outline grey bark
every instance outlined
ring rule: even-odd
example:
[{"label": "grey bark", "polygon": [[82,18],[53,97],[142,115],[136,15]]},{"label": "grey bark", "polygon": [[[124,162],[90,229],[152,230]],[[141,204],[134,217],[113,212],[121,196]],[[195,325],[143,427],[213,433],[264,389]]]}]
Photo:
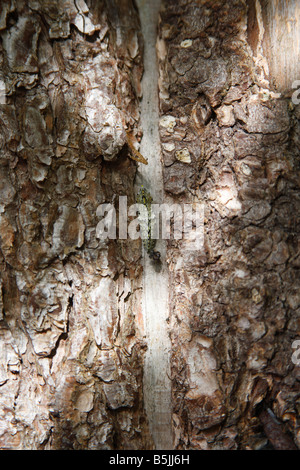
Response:
[{"label": "grey bark", "polygon": [[293,343],[299,332],[299,106],[292,101],[293,83],[299,76],[298,18],[299,6],[296,2],[224,1],[176,2],[165,0],[161,15],[158,48],[160,64],[160,133],[163,152],[165,191],[182,204],[203,202],[205,207],[205,232],[202,253],[192,253],[186,250],[184,243],[171,243],[168,250],[171,292],[172,381],[175,447],[181,449],[258,449],[270,447],[292,449],[299,444],[299,412],[297,401],[299,390],[299,367],[292,361]]}]

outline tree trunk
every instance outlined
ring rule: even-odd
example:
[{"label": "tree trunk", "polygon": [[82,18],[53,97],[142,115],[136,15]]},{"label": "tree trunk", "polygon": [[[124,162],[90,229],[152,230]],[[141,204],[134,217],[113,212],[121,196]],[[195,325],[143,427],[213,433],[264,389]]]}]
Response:
[{"label": "tree trunk", "polygon": [[[286,449],[299,449],[299,361],[298,346],[300,302],[299,183],[299,8],[296,1],[234,0],[173,1],[113,0],[2,0],[0,7],[0,250],[0,449],[8,449]],[[203,244],[194,251],[185,237],[156,241],[161,260],[150,259],[140,240],[120,235],[124,196],[128,207],[134,203],[141,184],[148,189],[156,203],[203,208]],[[105,206],[116,218],[116,237],[104,238],[101,226]],[[138,144],[149,165],[143,165]]]},{"label": "tree trunk", "polygon": [[[300,12],[296,2],[262,2],[226,1],[176,2],[165,0],[160,22],[158,47],[160,66],[161,141],[163,152],[165,190],[179,203],[205,203],[203,252],[189,252],[183,243],[171,243],[168,252],[171,290],[171,316],[173,400],[175,447],[194,449],[258,449],[268,447],[280,448],[283,440],[287,449],[299,444],[297,400],[299,369],[292,359],[294,342],[299,332],[299,110],[291,96],[292,84],[299,76],[299,27],[294,26]],[[279,421],[279,438],[269,438],[268,425],[273,429],[277,427]],[[294,65],[289,68],[284,66],[288,61]]]},{"label": "tree trunk", "polygon": [[74,449],[151,448],[151,439],[148,433],[142,393],[144,338],[139,330],[141,258],[140,241],[98,240],[97,235],[97,206],[125,194],[131,204],[134,200],[133,186],[137,163],[128,157],[125,128],[131,129],[133,135],[138,129],[140,84],[142,73],[142,49],[138,13],[131,0],[92,2],[2,2],[1,20],[2,36],[1,62],[6,91],[6,103],[1,106],[2,153],[1,158],[1,254],[2,291],[1,354],[1,448]]}]

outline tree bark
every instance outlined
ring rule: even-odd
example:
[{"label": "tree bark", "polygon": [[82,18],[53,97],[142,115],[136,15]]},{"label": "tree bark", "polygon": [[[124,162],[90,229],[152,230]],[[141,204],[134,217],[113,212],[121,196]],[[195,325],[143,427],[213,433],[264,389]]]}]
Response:
[{"label": "tree bark", "polygon": [[[141,25],[135,0],[1,0],[0,11],[0,449],[155,449],[164,426],[174,449],[299,449],[299,361],[293,359],[293,344],[299,334],[299,269],[300,265],[299,220],[299,104],[293,83],[300,78],[298,8],[296,1],[270,3],[263,0],[162,0],[157,36],[158,76],[158,102],[152,102],[160,121],[146,127],[141,105],[144,62],[145,23]],[[158,365],[149,363],[156,333],[145,328],[145,317],[150,311],[148,278],[159,284],[159,272],[149,274],[154,265],[145,260],[140,239],[101,239],[98,230],[100,204],[109,203],[115,206],[119,223],[119,196],[127,196],[128,206],[136,201],[136,182],[162,173],[162,181],[149,180],[150,189],[161,202],[204,206],[204,244],[199,251],[190,251],[187,240],[170,239],[162,251],[162,275],[169,279],[169,303],[161,318],[161,339],[171,336],[163,366],[171,376],[159,383],[171,388],[164,419],[151,413],[159,397],[155,388],[160,374],[146,375]],[[146,173],[133,158],[126,132],[128,130],[136,147],[144,131],[143,153],[159,170]],[[159,127],[153,148],[161,147],[161,158],[151,154],[152,129]],[[151,69],[151,64],[145,62],[145,75]],[[164,398],[170,391],[160,390]]]},{"label": "tree bark", "polygon": [[137,10],[131,0],[115,1],[91,2],[56,1],[1,2],[1,77],[5,83],[6,99],[0,110],[1,136],[1,277],[2,281],[1,338],[1,448],[60,449],[74,449],[151,448],[152,442],[147,430],[147,420],[143,409],[142,374],[143,353],[145,346],[143,335],[139,330],[140,302],[141,252],[140,241],[102,240],[97,239],[97,206],[124,194],[134,203],[133,185],[137,164],[128,157],[125,128],[130,129],[133,135],[138,131],[140,84],[142,73],[142,44]]},{"label": "tree bark", "polygon": [[[292,362],[292,345],[299,332],[299,107],[295,106],[291,96],[292,84],[299,74],[298,28],[293,26],[287,30],[282,26],[297,21],[299,8],[295,2],[228,1],[176,2],[165,0],[160,19],[158,50],[160,65],[160,131],[164,168],[164,186],[167,194],[180,203],[204,203],[204,245],[201,253],[190,252],[184,242],[170,244],[168,254],[171,291],[171,313],[173,401],[175,441],[174,446],[179,449],[241,449],[282,448],[282,441],[289,449],[299,445],[299,427],[296,397],[299,391],[299,367]],[[269,441],[271,425],[279,427],[286,439]],[[275,419],[264,419],[268,410]]]}]

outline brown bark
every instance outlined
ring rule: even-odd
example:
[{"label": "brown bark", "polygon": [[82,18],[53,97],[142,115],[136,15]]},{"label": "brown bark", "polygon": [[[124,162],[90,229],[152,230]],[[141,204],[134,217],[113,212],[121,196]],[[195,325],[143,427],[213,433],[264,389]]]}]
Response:
[{"label": "brown bark", "polygon": [[[144,354],[147,344],[143,329],[141,275],[141,242],[130,240],[98,240],[97,235],[97,206],[126,194],[129,204],[134,203],[134,182],[138,165],[131,157],[126,141],[126,128],[134,137],[142,134],[139,127],[143,47],[137,8],[133,0],[68,1],[2,0],[0,7],[0,82],[5,84],[5,104],[0,94],[0,449],[153,449],[144,407],[143,386]],[[163,0],[158,32],[160,134],[166,203],[205,204],[205,243],[201,252],[190,252],[184,240],[170,240],[166,259],[170,277],[170,330],[172,345],[171,369],[174,449],[299,449],[299,367],[292,361],[293,343],[299,333],[299,248],[299,106],[292,103],[292,83],[300,78],[298,48],[272,53],[277,44],[291,44],[298,33],[292,15],[297,19],[297,2],[276,2],[277,10],[262,0]],[[283,55],[294,64],[285,69]]]},{"label": "brown bark", "polygon": [[[215,1],[190,2],[165,0],[159,30],[161,141],[163,150],[165,189],[177,203],[205,203],[205,241],[202,253],[192,253],[186,250],[184,243],[171,243],[169,249],[169,265],[172,289],[171,296],[173,359],[172,364],[175,446],[179,449],[258,449],[269,445],[262,410],[271,409],[280,424],[281,432],[290,434],[298,444],[299,429],[297,404],[299,368],[292,363],[292,343],[299,333],[299,108],[294,106],[288,93],[296,76],[288,74],[279,50],[274,54],[269,76],[267,65],[273,50],[267,45],[285,41],[292,42],[293,34],[279,27],[278,18],[286,18],[285,4],[296,14],[296,2],[280,2],[275,9],[273,2]],[[283,51],[294,64],[294,72],[300,68],[293,49]],[[183,151],[188,158],[183,162],[179,157]],[[275,449],[278,441],[270,439]]]},{"label": "brown bark", "polygon": [[125,128],[135,132],[139,117],[138,100],[142,72],[141,45],[138,14],[131,0],[116,2],[31,1],[1,2],[1,75],[6,85],[6,103],[0,106],[1,142],[1,277],[2,281],[1,338],[1,448],[60,449],[79,449],[144,448],[151,447],[143,405],[142,380],[143,337],[139,329],[139,308],[140,242],[114,241],[103,242],[96,237],[97,207],[119,195],[126,195],[133,202],[133,187],[136,165],[128,156]]}]

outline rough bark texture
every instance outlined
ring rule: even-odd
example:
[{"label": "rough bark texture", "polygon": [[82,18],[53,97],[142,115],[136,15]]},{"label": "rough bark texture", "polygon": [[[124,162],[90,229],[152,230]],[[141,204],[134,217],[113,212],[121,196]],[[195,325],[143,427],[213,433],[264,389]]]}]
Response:
[{"label": "rough bark texture", "polygon": [[134,129],[139,119],[138,99],[142,69],[138,13],[131,0],[86,2],[82,1],[1,1],[0,29],[1,37],[0,55],[1,75],[6,87],[6,103],[0,106],[1,152],[0,168],[1,212],[0,222],[1,240],[1,318],[0,395],[1,409],[0,448],[63,449],[151,448],[143,406],[142,391],[142,366],[144,343],[136,321],[140,311],[139,279],[141,269],[138,262],[141,252],[139,241],[98,241],[96,230],[98,220],[96,210],[100,203],[109,202],[118,195],[127,195],[131,204],[134,200],[133,191],[136,164],[129,159],[125,143],[125,127]]},{"label": "rough bark texture", "polygon": [[[171,244],[169,248],[169,266],[171,279],[172,365],[175,447],[191,449],[257,449],[266,446],[293,448],[300,444],[298,416],[299,370],[291,361],[293,341],[299,333],[299,119],[299,108],[295,110],[290,99],[283,99],[271,86],[262,41],[271,36],[264,35],[259,2],[210,0],[197,2],[165,0],[160,22],[158,48],[160,64],[160,122],[164,169],[165,190],[176,201],[182,203],[205,202],[205,243],[201,253],[193,253],[187,250],[184,242]],[[278,428],[277,418],[281,432],[287,439],[270,439],[270,428]],[[277,77],[283,88],[288,76],[281,77],[277,62]],[[285,2],[281,2],[277,17],[281,14]],[[277,35],[285,35],[284,31],[276,29]]]},{"label": "rough bark texture", "polygon": [[[142,43],[138,13],[133,0],[0,0],[0,80],[5,83],[5,103],[0,106],[0,449],[153,449],[143,402],[143,360],[147,344],[142,325],[141,242],[129,240],[102,241],[97,238],[97,206],[126,194],[129,204],[134,203],[134,182],[137,166],[128,156],[125,128],[138,135],[142,66]],[[190,252],[185,240],[169,242],[167,261],[170,275],[170,324],[172,347],[171,365],[174,449],[224,449],[299,448],[299,368],[292,363],[292,344],[299,334],[300,303],[299,172],[300,109],[290,99],[291,76],[299,71],[294,63],[292,71],[281,72],[279,54],[271,55],[280,18],[290,15],[285,2],[276,2],[276,15],[268,2],[255,0],[163,0],[158,37],[160,129],[166,202],[205,203],[205,242],[202,252]],[[286,34],[293,34],[296,26],[291,22]]]}]

